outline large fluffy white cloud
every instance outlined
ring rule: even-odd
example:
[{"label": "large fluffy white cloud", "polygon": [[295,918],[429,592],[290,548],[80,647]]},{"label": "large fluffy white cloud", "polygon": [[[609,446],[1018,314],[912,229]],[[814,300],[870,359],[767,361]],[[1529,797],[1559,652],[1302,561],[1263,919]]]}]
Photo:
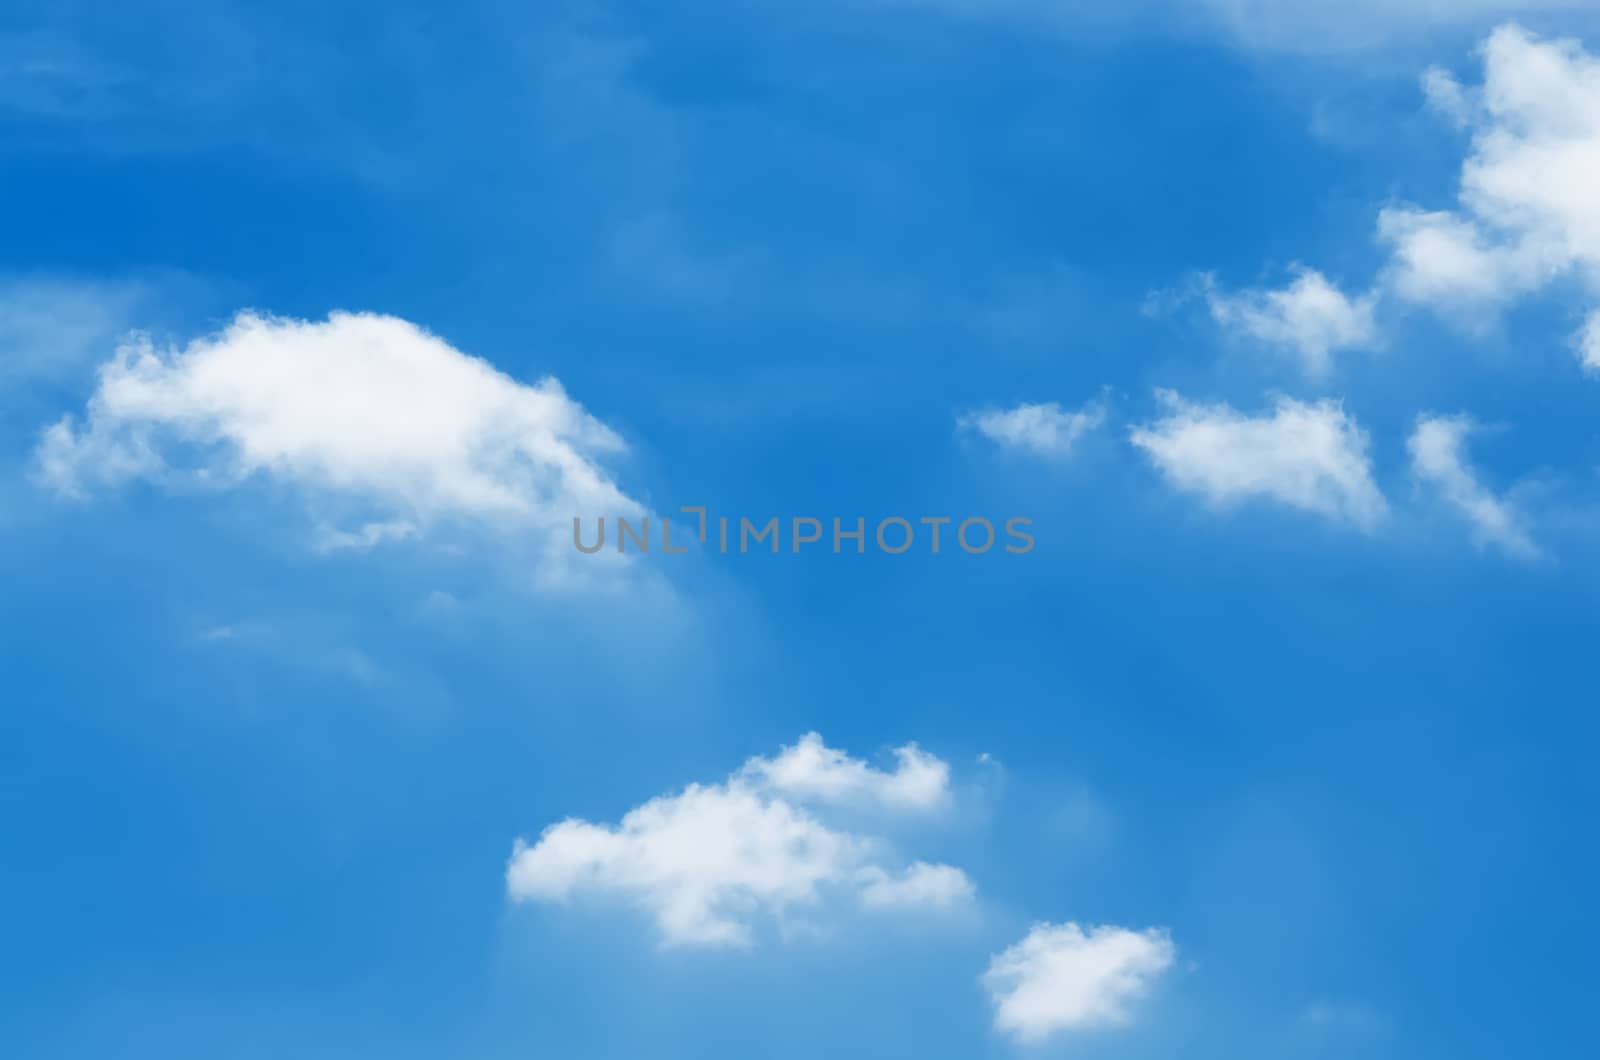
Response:
[{"label": "large fluffy white cloud", "polygon": [[[1465,85],[1443,69],[1430,68],[1421,79],[1429,105],[1469,133],[1470,143],[1461,165],[1456,202],[1444,208],[1397,202],[1377,211],[1376,235],[1389,257],[1368,291],[1349,296],[1310,270],[1282,290],[1208,293],[1213,314],[1220,324],[1298,354],[1315,371],[1340,349],[1371,345],[1378,340],[1377,311],[1386,303],[1426,306],[1457,322],[1479,324],[1517,300],[1562,284],[1584,293],[1586,311],[1600,301],[1600,198],[1592,190],[1600,184],[1600,61],[1573,39],[1540,39],[1517,24],[1495,29],[1482,44],[1482,84]],[[1600,309],[1594,309],[1572,340],[1581,364],[1592,372],[1600,362]]]},{"label": "large fluffy white cloud", "polygon": [[1380,216],[1379,233],[1394,249],[1389,285],[1403,299],[1451,308],[1471,302],[1504,303],[1569,275],[1600,295],[1600,199],[1593,190],[1600,185],[1600,62],[1574,40],[1542,40],[1513,24],[1496,29],[1483,45],[1483,84],[1467,87],[1440,70],[1429,71],[1424,84],[1432,105],[1469,129],[1472,145],[1462,165],[1457,205],[1450,210],[1427,210],[1410,206],[1391,207]]},{"label": "large fluffy white cloud", "polygon": [[517,901],[563,902],[578,897],[609,897],[630,903],[651,915],[664,944],[747,945],[758,918],[779,918],[793,909],[816,909],[829,901],[847,901],[864,910],[948,909],[971,901],[973,883],[956,867],[924,862],[898,863],[884,838],[850,831],[824,820],[823,811],[842,802],[881,802],[904,809],[934,810],[946,798],[948,766],[913,747],[900,748],[898,770],[885,772],[826,747],[814,733],[772,759],[754,758],[722,783],[691,785],[679,793],[659,796],[628,812],[616,826],[569,819],[548,827],[533,844],[518,840],[507,870],[507,893]]},{"label": "large fluffy white cloud", "polygon": [[1413,471],[1419,480],[1434,489],[1470,523],[1476,541],[1499,548],[1514,556],[1532,558],[1540,554],[1526,528],[1524,519],[1509,502],[1497,496],[1481,483],[1466,457],[1465,442],[1476,426],[1466,417],[1424,416],[1419,418],[1408,441]]},{"label": "large fluffy white cloud", "polygon": [[523,384],[411,323],[389,316],[338,312],[318,322],[242,313],[220,332],[166,349],[135,335],[117,347],[81,417],[66,417],[44,432],[35,458],[41,479],[63,493],[76,494],[138,478],[180,488],[227,488],[257,477],[294,490],[307,501],[331,547],[358,547],[414,535],[444,521],[553,532],[579,514],[634,515],[641,509],[613,484],[600,460],[623,452],[624,441],[570,398],[553,378]]},{"label": "large fluffy white cloud", "polygon": [[959,429],[974,431],[1003,447],[1023,450],[1046,456],[1058,457],[1068,455],[1080,438],[1104,424],[1106,413],[1103,401],[1093,401],[1078,409],[1068,410],[1053,402],[1034,404],[1024,403],[1008,409],[986,409],[957,417]]},{"label": "large fluffy white cloud", "polygon": [[1371,530],[1386,516],[1387,505],[1372,478],[1367,435],[1336,401],[1308,403],[1280,397],[1270,413],[1250,417],[1224,404],[1191,403],[1172,391],[1158,391],[1167,415],[1132,430],[1131,441],[1140,448],[1173,485],[1223,507],[1254,498],[1264,498]]},{"label": "large fluffy white cloud", "polygon": [[1036,1042],[1058,1033],[1128,1024],[1132,1005],[1146,994],[1153,980],[1173,964],[1177,950],[1167,933],[1158,929],[1135,931],[1115,926],[1081,927],[1076,923],[1055,924],[1043,923],[1035,925],[1022,940],[994,957],[982,980],[993,1001],[995,1028],[1023,1042]]}]

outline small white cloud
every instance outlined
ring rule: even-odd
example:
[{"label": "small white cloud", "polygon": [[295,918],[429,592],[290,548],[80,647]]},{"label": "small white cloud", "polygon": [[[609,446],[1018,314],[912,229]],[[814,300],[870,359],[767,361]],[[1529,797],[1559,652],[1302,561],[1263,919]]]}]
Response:
[{"label": "small white cloud", "polygon": [[889,773],[825,745],[819,733],[809,733],[771,759],[756,757],[745,765],[742,775],[748,780],[784,796],[808,802],[865,803],[906,810],[929,810],[942,806],[950,797],[948,764],[911,743],[896,750],[897,768]]},{"label": "small white cloud", "polygon": [[1592,374],[1600,374],[1600,309],[1590,313],[1574,340],[1580,363],[1585,371]]},{"label": "small white cloud", "polygon": [[1404,300],[1471,312],[1475,315],[1498,310],[1506,301],[1535,282],[1537,263],[1511,253],[1509,248],[1494,245],[1476,225],[1452,213],[1397,206],[1379,211],[1378,237],[1392,246],[1392,257],[1385,270],[1385,286]]},{"label": "small white cloud", "polygon": [[1471,524],[1475,541],[1482,545],[1492,545],[1520,558],[1535,558],[1540,553],[1524,526],[1524,520],[1506,501],[1496,496],[1479,482],[1465,455],[1465,441],[1476,426],[1467,417],[1421,416],[1408,442],[1413,471],[1418,479],[1434,489]]},{"label": "small white cloud", "polygon": [[412,539],[418,536],[418,526],[406,520],[389,520],[363,524],[352,532],[332,527],[323,527],[319,534],[317,543],[319,550],[328,552],[343,551],[366,551],[382,543]]},{"label": "small white cloud", "polygon": [[[394,317],[340,312],[319,323],[242,313],[222,331],[179,348],[159,349],[142,337],[129,338],[103,367],[82,421],[67,417],[45,431],[35,456],[39,477],[55,490],[76,495],[137,478],[172,487],[226,489],[255,477],[294,489],[324,525],[318,543],[326,549],[360,548],[421,533],[440,523],[549,532],[554,541],[578,514],[637,515],[641,507],[620,492],[599,461],[626,449],[621,439],[569,397],[554,379],[522,384],[412,324]],[[329,527],[335,519],[357,529]]]},{"label": "small white cloud", "polygon": [[1298,267],[1295,279],[1281,290],[1246,290],[1235,294],[1225,294],[1207,282],[1205,292],[1211,315],[1220,327],[1297,355],[1306,373],[1316,376],[1327,374],[1335,352],[1372,347],[1376,340],[1377,330],[1374,318],[1375,295],[1369,293],[1352,299],[1315,270]]},{"label": "small white cloud", "polygon": [[969,877],[961,870],[948,865],[917,862],[897,877],[875,866],[863,871],[860,897],[862,904],[871,908],[947,908],[967,904],[975,897],[976,889]]},{"label": "small white cloud", "polygon": [[1029,451],[1040,455],[1060,457],[1069,454],[1079,439],[1105,423],[1106,411],[1103,402],[1094,401],[1076,410],[1068,410],[1056,403],[1021,404],[1009,409],[988,409],[960,416],[957,421],[959,429],[975,431],[1001,446]]},{"label": "small white cloud", "polygon": [[1451,73],[1437,66],[1427,68],[1419,82],[1430,107],[1449,118],[1459,126],[1466,126],[1474,105],[1467,90]]},{"label": "small white cloud", "polygon": [[[562,902],[581,896],[612,896],[650,913],[665,945],[748,946],[757,917],[779,918],[792,909],[819,907],[829,895],[852,895],[867,910],[947,909],[970,901],[976,890],[959,868],[920,862],[899,869],[887,860],[887,842],[832,827],[803,804],[895,791],[893,778],[806,739],[796,746],[814,748],[817,754],[796,766],[792,748],[774,760],[753,759],[721,784],[691,785],[680,793],[658,797],[628,812],[616,827],[570,819],[551,826],[531,845],[518,839],[507,870],[507,889],[514,901]],[[943,778],[945,765],[918,752],[913,772],[930,770]],[[914,804],[923,805],[933,787],[921,780],[911,786]],[[794,768],[780,771],[774,783],[768,768],[787,759]]]},{"label": "small white cloud", "polygon": [[1249,417],[1224,404],[1189,403],[1172,391],[1156,392],[1167,408],[1167,416],[1132,430],[1131,439],[1176,488],[1198,494],[1215,505],[1228,506],[1252,498],[1264,498],[1371,530],[1385,517],[1388,507],[1372,478],[1366,434],[1336,401],[1306,403],[1279,397],[1271,414]]},{"label": "small white cloud", "polygon": [[1176,948],[1165,930],[1136,931],[1116,926],[1091,927],[1086,931],[1075,923],[1053,924],[1036,924],[1024,939],[994,957],[982,980],[995,1006],[995,1028],[1025,1043],[1037,1042],[1058,1033],[1127,1025],[1131,1019],[1131,1006],[1147,993],[1153,980],[1175,963]]}]

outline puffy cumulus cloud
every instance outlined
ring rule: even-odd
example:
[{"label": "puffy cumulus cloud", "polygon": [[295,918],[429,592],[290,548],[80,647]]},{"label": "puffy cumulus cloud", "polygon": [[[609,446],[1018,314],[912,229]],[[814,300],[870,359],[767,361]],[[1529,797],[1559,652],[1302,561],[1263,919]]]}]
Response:
[{"label": "puffy cumulus cloud", "polygon": [[819,734],[811,732],[773,758],[754,757],[742,770],[742,777],[782,795],[809,802],[870,804],[901,810],[931,810],[945,804],[950,796],[948,764],[911,743],[895,750],[897,765],[893,771],[883,771],[864,761],[827,747]]},{"label": "puffy cumulus cloud", "polygon": [[1046,456],[1066,456],[1082,437],[1101,426],[1107,417],[1104,402],[1096,400],[1076,410],[1068,410],[1056,403],[1021,404],[1009,409],[986,409],[957,417],[959,429],[973,431],[1004,447],[1023,450]]},{"label": "puffy cumulus cloud", "polygon": [[[1388,256],[1369,292],[1352,298],[1313,270],[1304,270],[1284,289],[1226,294],[1208,290],[1213,316],[1226,327],[1296,352],[1312,372],[1326,369],[1331,353],[1377,343],[1383,304],[1407,304],[1432,308],[1459,322],[1478,324],[1518,300],[1562,282],[1584,292],[1586,311],[1600,295],[1600,197],[1592,193],[1600,178],[1600,60],[1575,40],[1539,38],[1513,23],[1494,30],[1482,44],[1482,84],[1466,85],[1441,68],[1429,68],[1421,77],[1422,90],[1431,107],[1468,132],[1471,141],[1461,165],[1456,203],[1443,208],[1396,202],[1378,211],[1375,234]],[[1587,326],[1572,341],[1583,364],[1589,368],[1596,334]]]},{"label": "puffy cumulus cloud", "polygon": [[320,529],[324,548],[359,548],[410,537],[444,521],[520,529],[568,527],[577,514],[636,515],[641,509],[615,486],[599,460],[624,451],[624,441],[570,398],[555,379],[523,384],[409,322],[389,316],[340,312],[317,322],[240,313],[226,328],[177,348],[159,348],[137,335],[123,342],[101,372],[83,416],[64,418],[46,430],[35,453],[39,478],[61,493],[79,495],[139,478],[174,487],[221,489],[258,477],[294,489],[318,513],[356,524]]},{"label": "puffy cumulus cloud", "polygon": [[995,1028],[1023,1042],[1036,1042],[1059,1033],[1125,1025],[1131,1020],[1131,1006],[1147,993],[1153,981],[1175,962],[1176,948],[1166,932],[1158,929],[1139,931],[1114,926],[1080,927],[1077,923],[1051,924],[1036,924],[1022,940],[994,957],[982,980],[993,1001]]},{"label": "puffy cumulus cloud", "polygon": [[1483,46],[1483,84],[1468,88],[1437,68],[1426,73],[1423,86],[1432,105],[1471,131],[1471,148],[1462,165],[1457,207],[1447,211],[1427,211],[1408,206],[1392,208],[1380,215],[1379,234],[1394,247],[1393,287],[1400,296],[1414,301],[1448,305],[1471,300],[1508,301],[1571,273],[1600,291],[1600,203],[1592,191],[1600,175],[1600,62],[1573,40],[1541,40],[1512,24],[1493,31]]},{"label": "puffy cumulus cloud", "polygon": [[1334,352],[1373,346],[1378,336],[1374,315],[1375,295],[1370,293],[1351,298],[1314,269],[1296,268],[1296,278],[1279,290],[1249,290],[1233,294],[1218,290],[1208,277],[1204,287],[1210,313],[1219,326],[1297,356],[1305,372],[1315,376],[1325,375],[1330,369]]},{"label": "puffy cumulus cloud", "polygon": [[1251,418],[1224,404],[1192,404],[1170,390],[1156,392],[1168,411],[1164,417],[1133,429],[1131,439],[1173,485],[1223,507],[1254,498],[1264,498],[1371,530],[1387,515],[1387,504],[1372,478],[1367,435],[1336,401],[1308,403],[1280,397],[1271,413]]},{"label": "puffy cumulus cloud", "polygon": [[[1467,87],[1440,69],[1428,70],[1423,85],[1431,105],[1471,133],[1471,146],[1461,168],[1457,205],[1442,211],[1401,204],[1381,211],[1378,224],[1379,237],[1393,249],[1386,284],[1398,298],[1458,314],[1463,308],[1491,311],[1569,277],[1600,298],[1600,199],[1593,191],[1600,179],[1600,61],[1574,40],[1539,39],[1517,25],[1497,28],[1483,44],[1483,83]],[[1589,366],[1589,332],[1581,331],[1575,340],[1583,364]]]},{"label": "puffy cumulus cloud", "polygon": [[1474,539],[1481,545],[1491,545],[1520,558],[1536,558],[1540,553],[1525,527],[1523,518],[1508,502],[1497,496],[1481,483],[1466,457],[1466,440],[1476,425],[1467,417],[1421,416],[1418,420],[1408,442],[1413,472],[1420,481],[1433,489],[1471,524]]},{"label": "puffy cumulus cloud", "polygon": [[826,747],[814,734],[772,759],[753,758],[721,784],[692,784],[679,793],[660,796],[632,809],[614,827],[571,818],[551,826],[533,844],[517,841],[507,871],[508,894],[515,901],[562,902],[581,897],[609,897],[630,903],[652,916],[663,943],[671,945],[748,946],[757,918],[779,918],[791,910],[818,907],[828,900],[846,900],[866,911],[945,910],[971,902],[976,890],[961,869],[919,861],[906,866],[895,865],[885,838],[850,832],[823,820],[819,808],[863,798],[920,808],[935,806],[946,788],[947,765],[911,748],[902,748],[899,770],[887,774]]}]

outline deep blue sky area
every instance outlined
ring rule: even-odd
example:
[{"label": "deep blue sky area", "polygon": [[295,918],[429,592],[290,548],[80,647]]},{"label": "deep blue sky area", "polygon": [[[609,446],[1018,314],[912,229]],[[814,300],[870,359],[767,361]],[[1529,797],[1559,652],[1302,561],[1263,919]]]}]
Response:
[{"label": "deep blue sky area", "polygon": [[[1549,1060],[1595,1056],[1595,848],[1600,498],[1600,25],[1581,3],[1151,0],[1097,13],[1043,0],[504,4],[8,4],[0,16],[0,1055],[24,1059],[982,1057]],[[784,525],[780,552],[585,557],[570,547],[570,516],[665,515],[687,536],[682,504]],[[871,529],[887,517],[1029,518],[1033,550],[983,553],[878,550]],[[867,521],[865,553],[789,546],[795,516]],[[1433,233],[1471,232],[1424,259],[1378,225],[1414,207]],[[840,755],[804,782],[760,772],[816,734]],[[937,865],[960,893],[873,890]],[[925,799],[894,786],[923,754],[944,772]],[[1050,937],[1012,994],[989,969]],[[741,936],[708,942],[701,913]]]}]

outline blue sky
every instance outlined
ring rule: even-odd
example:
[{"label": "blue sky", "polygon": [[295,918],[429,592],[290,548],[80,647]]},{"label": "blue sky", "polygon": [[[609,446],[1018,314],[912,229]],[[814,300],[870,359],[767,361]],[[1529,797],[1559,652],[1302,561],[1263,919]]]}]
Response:
[{"label": "blue sky", "polygon": [[[819,1057],[1565,1058],[1594,1055],[1594,715],[1600,439],[1600,23],[1583,2],[1145,1],[1109,14],[1041,0],[830,0],[804,5],[706,4],[164,5],[9,4],[0,25],[0,1052],[18,1057]],[[730,517],[867,521],[865,552],[783,551],[585,556],[571,547],[571,518],[674,518],[688,504]],[[931,550],[922,517],[1030,519],[1031,552]],[[886,516],[918,525],[912,549],[886,555],[869,535]]]}]

